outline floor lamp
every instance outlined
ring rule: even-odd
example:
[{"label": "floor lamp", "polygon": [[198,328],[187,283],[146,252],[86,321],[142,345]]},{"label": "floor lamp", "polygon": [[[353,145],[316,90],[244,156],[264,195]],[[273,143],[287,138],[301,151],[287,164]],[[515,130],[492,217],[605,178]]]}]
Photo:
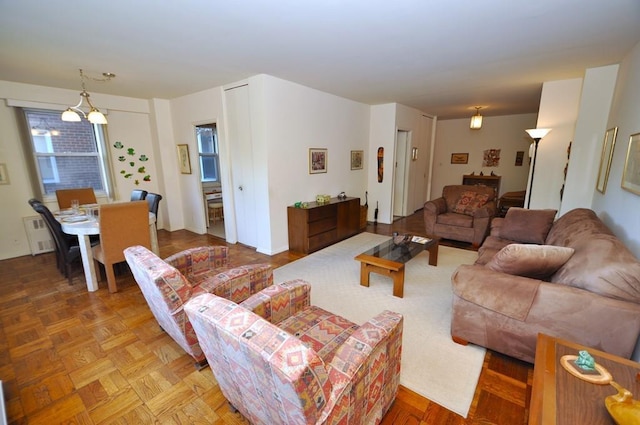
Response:
[{"label": "floor lamp", "polygon": [[535,144],[534,148],[534,152],[530,183],[529,186],[527,208],[528,209],[530,208],[530,204],[532,193],[533,182],[537,156],[538,145],[541,139],[547,135],[551,130],[550,128],[538,128],[536,129],[527,129],[526,131],[533,140]]}]

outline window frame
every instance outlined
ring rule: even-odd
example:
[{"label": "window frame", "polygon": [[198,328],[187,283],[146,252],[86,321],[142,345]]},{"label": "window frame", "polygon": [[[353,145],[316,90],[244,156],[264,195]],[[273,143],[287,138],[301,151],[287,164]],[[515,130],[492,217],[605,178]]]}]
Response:
[{"label": "window frame", "polygon": [[[33,165],[33,173],[32,177],[38,181],[34,188],[38,189],[42,199],[46,202],[56,201],[55,192],[47,194],[39,163],[39,159],[48,158],[55,160],[57,158],[69,158],[76,157],[89,158],[96,157],[99,168],[99,175],[104,189],[94,189],[96,197],[101,197],[112,198],[114,189],[114,181],[111,169],[108,147],[108,143],[106,131],[106,125],[98,124],[91,124],[93,131],[93,137],[96,147],[96,151],[83,153],[77,152],[37,152],[30,126],[28,113],[32,112],[35,113],[57,115],[61,113],[57,110],[23,107],[22,110],[26,132],[27,136],[25,142],[28,146]],[[52,138],[49,134],[48,141],[48,145],[52,143]],[[58,175],[57,169],[53,172]]]},{"label": "window frame", "polygon": [[[198,148],[198,155],[200,174],[200,179],[201,183],[221,183],[220,169],[219,142],[216,123],[209,123],[211,124],[195,125],[196,140]],[[213,132],[213,152],[209,153],[203,153],[202,150],[201,135],[199,129],[211,128]],[[204,165],[203,160],[206,158],[213,158],[214,160],[216,170],[216,179],[205,179]]]}]

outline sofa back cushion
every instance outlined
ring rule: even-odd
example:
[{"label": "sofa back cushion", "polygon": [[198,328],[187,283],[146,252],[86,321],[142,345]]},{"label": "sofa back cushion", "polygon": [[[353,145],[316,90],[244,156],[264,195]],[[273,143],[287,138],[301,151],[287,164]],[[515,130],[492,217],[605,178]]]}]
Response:
[{"label": "sofa back cushion", "polygon": [[499,237],[517,242],[523,243],[544,244],[548,234],[553,224],[557,210],[553,209],[527,209],[519,207],[511,207],[507,212],[501,225],[499,231]]},{"label": "sofa back cushion", "polygon": [[554,273],[571,257],[574,252],[573,248],[546,245],[526,244],[509,244],[500,250],[485,266],[495,271],[501,272],[513,275],[522,276],[544,280]]},{"label": "sofa back cushion", "polygon": [[555,273],[550,278],[551,282],[561,283],[580,288],[605,296],[640,303],[640,262],[607,227],[591,209],[575,209],[568,212],[556,221],[547,238],[546,244],[570,247],[575,250],[573,256]]}]

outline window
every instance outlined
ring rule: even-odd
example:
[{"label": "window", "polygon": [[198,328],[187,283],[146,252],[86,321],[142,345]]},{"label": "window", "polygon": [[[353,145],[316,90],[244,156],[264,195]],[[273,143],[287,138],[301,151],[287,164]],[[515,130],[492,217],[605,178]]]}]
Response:
[{"label": "window", "polygon": [[215,124],[208,124],[206,125],[196,126],[196,131],[199,150],[199,157],[201,177],[202,182],[219,182],[219,157],[217,131]]},{"label": "window", "polygon": [[43,197],[55,195],[55,190],[82,187],[92,187],[97,194],[109,194],[110,181],[107,171],[104,136],[102,130],[102,126],[92,124],[85,120],[78,122],[63,122],[60,118],[60,112],[28,109],[24,111],[31,141],[30,147],[33,154],[40,187]]}]

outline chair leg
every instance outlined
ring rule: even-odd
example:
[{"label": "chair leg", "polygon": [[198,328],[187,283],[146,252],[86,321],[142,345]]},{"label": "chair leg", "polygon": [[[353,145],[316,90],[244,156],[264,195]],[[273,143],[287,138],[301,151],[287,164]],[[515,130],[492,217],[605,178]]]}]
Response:
[{"label": "chair leg", "polygon": [[465,346],[466,346],[470,343],[468,341],[462,338],[456,336],[452,336],[452,341],[456,343]]},{"label": "chair leg", "polygon": [[117,290],[116,279],[114,271],[114,264],[104,264],[107,280],[109,292],[113,293],[117,292]]}]

